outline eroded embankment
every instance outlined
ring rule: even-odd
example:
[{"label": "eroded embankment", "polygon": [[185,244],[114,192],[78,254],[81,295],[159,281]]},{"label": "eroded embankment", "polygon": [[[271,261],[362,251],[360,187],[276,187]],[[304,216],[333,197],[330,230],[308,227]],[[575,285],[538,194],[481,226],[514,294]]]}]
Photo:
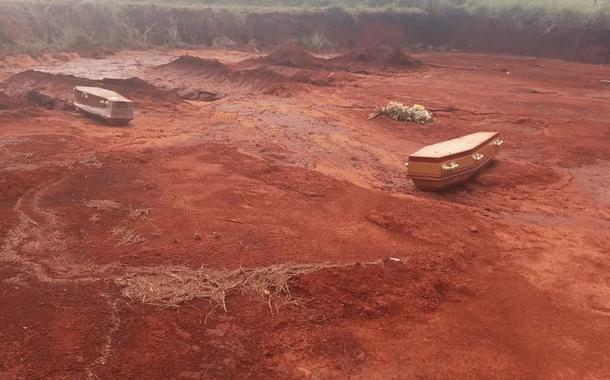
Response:
[{"label": "eroded embankment", "polygon": [[37,51],[50,49],[81,50],[94,54],[101,49],[123,47],[159,45],[205,45],[217,47],[243,45],[257,47],[281,44],[293,40],[315,49],[356,47],[392,43],[422,48],[452,48],[488,52],[551,57],[595,63],[608,63],[610,59],[610,28],[602,21],[584,21],[576,19],[573,23],[544,20],[538,14],[523,12],[500,17],[481,14],[472,14],[462,10],[405,13],[387,12],[351,14],[340,10],[305,13],[265,12],[240,13],[223,10],[164,7],[149,5],[110,5],[102,3],[51,3],[44,6],[7,2],[0,5],[0,50]]}]

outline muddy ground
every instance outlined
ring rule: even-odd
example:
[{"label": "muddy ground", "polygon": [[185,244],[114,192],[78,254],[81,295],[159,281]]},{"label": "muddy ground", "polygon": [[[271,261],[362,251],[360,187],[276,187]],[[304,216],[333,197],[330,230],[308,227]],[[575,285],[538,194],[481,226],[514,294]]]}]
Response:
[{"label": "muddy ground", "polygon": [[[552,60],[458,53],[422,53],[410,58],[389,50],[382,61],[366,59],[366,53],[315,58],[295,49],[264,57],[243,51],[219,50],[126,51],[97,60],[71,54],[4,58],[0,78],[0,340],[0,378],[13,379],[149,378],[156,379],[244,378],[610,378],[610,338],[610,106],[610,68]],[[407,178],[404,165],[410,153],[427,144],[481,130],[498,130],[506,146],[493,164],[469,183],[441,194],[421,192]],[[184,289],[185,276],[242,268],[261,268],[287,264],[320,266],[291,280],[290,293],[227,291],[225,304],[196,296],[194,289]],[[116,89],[135,100],[137,117],[128,127],[110,127],[77,114],[69,105],[74,84],[92,84]],[[390,100],[422,104],[434,111],[434,123],[421,126],[380,118],[368,122],[367,113]],[[181,288],[184,304],[154,298],[156,289]]]}]

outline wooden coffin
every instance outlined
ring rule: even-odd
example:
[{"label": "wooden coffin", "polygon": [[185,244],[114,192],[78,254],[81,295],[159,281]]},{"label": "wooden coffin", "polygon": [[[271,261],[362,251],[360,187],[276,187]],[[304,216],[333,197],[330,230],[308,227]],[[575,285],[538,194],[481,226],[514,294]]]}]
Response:
[{"label": "wooden coffin", "polygon": [[115,92],[101,88],[93,87],[78,86],[74,88],[75,97],[74,106],[83,113],[103,120],[110,124],[117,125],[123,125],[128,123],[134,118],[133,103],[129,99]]},{"label": "wooden coffin", "polygon": [[408,177],[412,179],[417,187],[423,190],[438,191],[453,185],[466,181],[486,165],[493,160],[503,143],[498,132],[479,132],[465,136],[424,147],[410,156],[408,164]]}]

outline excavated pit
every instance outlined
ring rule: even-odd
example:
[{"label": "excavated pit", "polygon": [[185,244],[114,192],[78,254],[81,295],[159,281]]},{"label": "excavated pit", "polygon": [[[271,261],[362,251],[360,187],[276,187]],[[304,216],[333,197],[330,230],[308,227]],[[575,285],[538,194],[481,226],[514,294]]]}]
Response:
[{"label": "excavated pit", "polygon": [[33,70],[27,70],[11,76],[3,82],[0,86],[13,101],[17,103],[25,101],[29,105],[41,107],[49,109],[68,110],[74,109],[73,105],[74,95],[73,90],[75,86],[89,86],[105,88],[119,93],[140,103],[175,103],[180,101],[180,97],[172,92],[160,89],[139,78],[121,79],[113,79],[107,78],[100,80],[92,80],[71,75],[59,74],[54,74]]}]

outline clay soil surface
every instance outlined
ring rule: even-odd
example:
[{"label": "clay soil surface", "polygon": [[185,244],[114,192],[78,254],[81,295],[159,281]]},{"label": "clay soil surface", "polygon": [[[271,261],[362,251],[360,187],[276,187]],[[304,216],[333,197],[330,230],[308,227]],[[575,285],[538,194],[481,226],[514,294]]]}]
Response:
[{"label": "clay soil surface", "polygon": [[[549,60],[459,53],[424,53],[409,57],[389,48],[380,63],[365,52],[320,58],[286,48],[270,55],[228,50],[127,51],[94,60],[71,55],[46,56],[38,60],[10,57],[2,60],[0,95],[0,379],[148,378],[153,379],[265,378],[457,378],[610,379],[610,91],[608,67]],[[421,192],[407,179],[405,165],[409,154],[428,144],[482,130],[499,130],[506,144],[494,163],[470,182],[441,194]],[[111,127],[78,114],[70,107],[71,87],[82,83],[115,89],[134,99],[137,118],[127,127]],[[216,298],[200,297],[211,273],[227,273],[238,268],[272,270],[277,265],[310,268],[290,279],[289,294],[269,283],[259,292],[216,286]],[[422,104],[434,111],[434,123],[421,126],[383,118],[367,121],[368,113],[391,100]]]}]

